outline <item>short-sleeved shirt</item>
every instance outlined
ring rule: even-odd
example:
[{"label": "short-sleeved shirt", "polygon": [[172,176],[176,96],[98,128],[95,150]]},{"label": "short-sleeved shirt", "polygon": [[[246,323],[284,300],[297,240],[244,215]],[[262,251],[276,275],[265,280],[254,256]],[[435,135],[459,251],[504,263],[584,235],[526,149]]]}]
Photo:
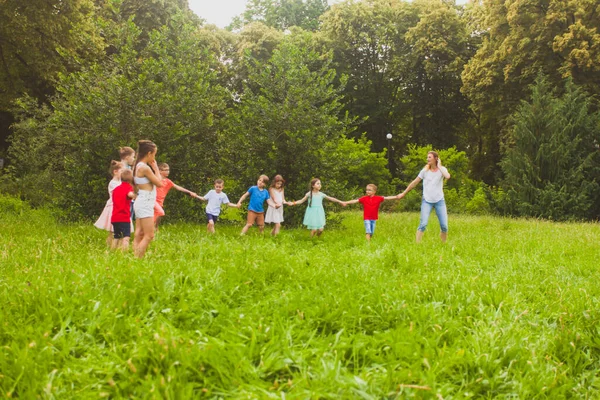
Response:
[{"label": "short-sleeved shirt", "polygon": [[259,189],[258,186],[252,186],[247,191],[250,195],[250,200],[248,210],[260,213],[264,212],[263,206],[265,201],[270,198],[269,191],[266,189]]},{"label": "short-sleeved shirt", "polygon": [[204,197],[206,201],[207,199],[206,213],[216,216],[219,216],[221,209],[221,204],[227,204],[230,202],[227,195],[223,192],[218,193],[214,190],[210,190]]},{"label": "short-sleeved shirt", "polygon": [[364,220],[378,220],[378,213],[380,204],[384,201],[384,196],[364,196],[359,199],[359,203],[363,204],[364,216]]},{"label": "short-sleeved shirt", "polygon": [[430,203],[435,203],[439,201],[444,199],[443,186],[444,177],[441,170],[442,168],[446,171],[445,167],[440,167],[437,171],[433,172],[424,168],[417,176],[423,180],[423,196],[424,200]]},{"label": "short-sleeved shirt", "polygon": [[114,190],[112,194],[113,208],[111,218],[111,223],[126,222],[130,222],[131,218],[131,198],[128,197],[128,194],[133,191],[133,187],[127,182],[124,182],[116,188]]},{"label": "short-sleeved shirt", "polygon": [[163,178],[162,181],[162,187],[157,187],[156,190],[156,202],[160,205],[162,206],[166,197],[166,196],[170,190],[174,185],[174,184],[171,180],[167,178]]}]

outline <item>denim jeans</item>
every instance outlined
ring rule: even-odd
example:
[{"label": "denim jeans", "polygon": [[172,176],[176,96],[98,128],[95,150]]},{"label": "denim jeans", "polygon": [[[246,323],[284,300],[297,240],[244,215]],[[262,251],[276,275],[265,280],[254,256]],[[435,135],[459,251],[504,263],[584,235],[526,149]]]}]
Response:
[{"label": "denim jeans", "polygon": [[376,220],[364,220],[365,230],[366,230],[366,234],[370,234],[373,235],[375,230],[376,222]]},{"label": "denim jeans", "polygon": [[447,211],[446,207],[445,200],[443,199],[435,203],[429,203],[423,199],[421,205],[420,224],[418,228],[419,231],[424,232],[426,229],[431,211],[434,208],[440,224],[441,232],[448,232],[448,222]]}]

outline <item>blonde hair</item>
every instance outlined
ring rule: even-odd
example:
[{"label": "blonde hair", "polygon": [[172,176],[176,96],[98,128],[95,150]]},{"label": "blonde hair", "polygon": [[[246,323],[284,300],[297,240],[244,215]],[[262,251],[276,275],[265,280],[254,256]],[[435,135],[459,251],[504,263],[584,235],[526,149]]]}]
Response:
[{"label": "blonde hair", "polygon": [[378,188],[375,184],[368,184],[367,187],[368,189],[369,187],[372,188],[375,193],[377,192]]},{"label": "blonde hair", "polygon": [[121,175],[121,180],[125,182],[127,182],[131,184],[133,183],[133,173],[131,170],[127,169],[123,171]]},{"label": "blonde hair", "polygon": [[[435,151],[430,151],[426,154],[431,154],[433,155],[435,160],[436,160],[436,164],[439,157],[439,156],[437,152]],[[428,162],[424,168],[428,171],[431,168]]]}]

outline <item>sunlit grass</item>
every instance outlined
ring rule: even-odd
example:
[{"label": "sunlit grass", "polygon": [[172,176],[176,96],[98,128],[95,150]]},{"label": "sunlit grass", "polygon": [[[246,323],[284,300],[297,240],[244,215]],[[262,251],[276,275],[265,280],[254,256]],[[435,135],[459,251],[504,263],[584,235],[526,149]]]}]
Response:
[{"label": "sunlit grass", "polygon": [[599,396],[600,353],[598,268],[600,229],[597,224],[567,224],[482,217],[450,216],[449,243],[440,243],[434,216],[422,244],[413,244],[418,214],[383,214],[371,245],[365,242],[360,213],[348,213],[342,228],[326,229],[322,238],[311,240],[306,230],[284,230],[278,238],[260,237],[254,229],[247,237],[239,237],[240,227],[218,226],[216,236],[206,236],[204,225],[164,225],[145,260],[105,249],[105,235],[91,226],[58,226],[40,212],[19,217],[0,217],[0,395],[24,398],[166,397],[171,398],[210,397],[260,398],[288,398],[421,398],[570,397],[593,398]]}]

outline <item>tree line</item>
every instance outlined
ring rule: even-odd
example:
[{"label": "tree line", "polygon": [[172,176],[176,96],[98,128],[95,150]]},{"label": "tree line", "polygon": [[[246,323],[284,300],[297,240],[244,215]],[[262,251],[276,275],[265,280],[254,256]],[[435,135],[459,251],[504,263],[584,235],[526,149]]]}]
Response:
[{"label": "tree line", "polygon": [[[392,192],[412,180],[428,149],[440,150],[445,165],[454,173],[447,192],[449,210],[568,219],[598,219],[600,215],[600,117],[596,95],[600,92],[600,23],[597,0],[480,0],[462,7],[449,0],[380,0],[346,1],[330,6],[323,0],[249,0],[246,11],[221,30],[191,13],[186,0],[6,0],[0,7],[0,128],[0,153],[9,163],[1,172],[0,191],[18,195],[36,205],[56,205],[68,218],[93,217],[105,199],[106,167],[120,145],[134,146],[137,139],[152,138],[180,183],[203,190],[216,176],[226,179],[229,191],[240,191],[260,173],[283,175],[298,191],[316,175],[332,190],[350,195],[372,181]],[[198,205],[174,198],[175,216],[188,217]],[[397,207],[412,210],[418,199],[408,200]]]}]

